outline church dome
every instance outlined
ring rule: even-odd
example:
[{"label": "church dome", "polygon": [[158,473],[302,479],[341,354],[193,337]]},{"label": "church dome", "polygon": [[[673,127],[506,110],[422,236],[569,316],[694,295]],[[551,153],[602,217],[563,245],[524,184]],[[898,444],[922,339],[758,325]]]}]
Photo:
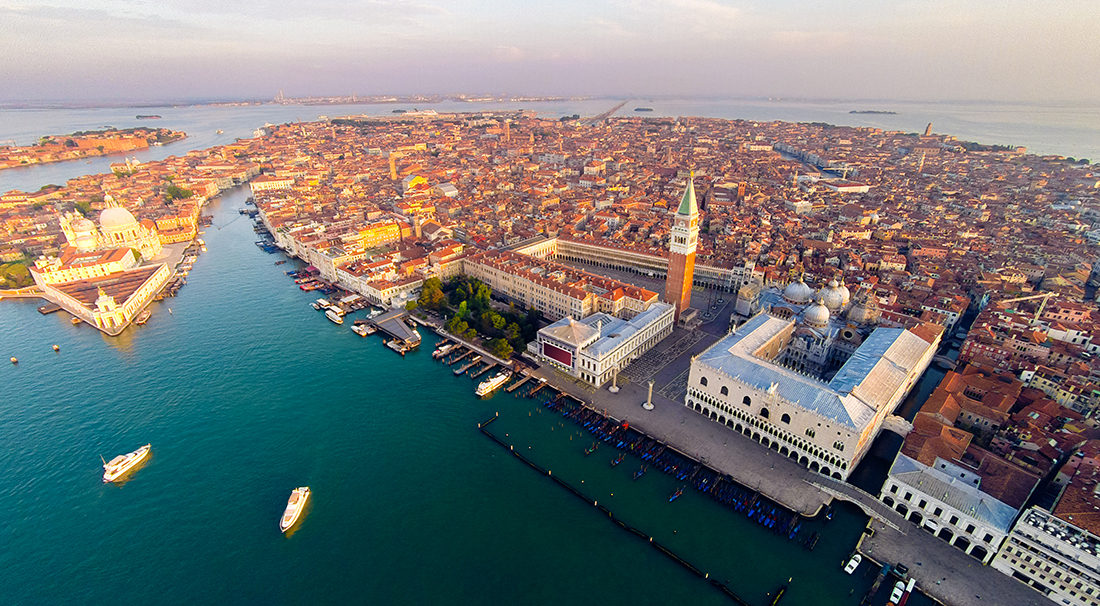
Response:
[{"label": "church dome", "polygon": [[783,298],[792,303],[801,304],[808,303],[811,299],[814,291],[801,278],[796,282],[791,283],[783,290]]},{"label": "church dome", "polygon": [[830,310],[834,311],[843,307],[849,299],[849,295],[846,288],[842,290],[837,280],[833,279],[819,293],[819,300]]},{"label": "church dome", "polygon": [[137,227],[137,222],[134,216],[127,210],[121,207],[113,207],[103,210],[100,216],[100,227],[106,231],[121,231]]},{"label": "church dome", "polygon": [[843,305],[847,305],[851,300],[851,293],[847,286],[844,285],[843,282],[840,282],[838,288],[839,292],[842,294],[843,300]]},{"label": "church dome", "polygon": [[821,298],[819,297],[817,302],[807,307],[803,314],[803,319],[806,324],[817,327],[824,327],[829,323],[830,317],[830,311],[823,303]]}]

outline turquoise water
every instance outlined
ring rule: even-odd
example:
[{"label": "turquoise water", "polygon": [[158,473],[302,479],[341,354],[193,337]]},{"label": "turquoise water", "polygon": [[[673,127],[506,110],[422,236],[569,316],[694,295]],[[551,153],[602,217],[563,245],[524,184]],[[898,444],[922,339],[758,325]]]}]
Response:
[{"label": "turquoise water", "polygon": [[[435,336],[427,335],[424,348],[401,359],[376,337],[360,338],[307,306],[314,296],[296,289],[276,259],[256,249],[250,221],[237,218],[246,191],[238,189],[212,205],[216,224],[205,231],[209,252],[200,258],[179,296],[154,305],[151,322],[110,339],[84,325],[73,327],[64,312],[41,317],[32,301],[0,303],[0,355],[20,357],[19,365],[0,367],[3,395],[0,405],[0,498],[8,510],[0,530],[0,581],[7,603],[398,603],[728,603],[725,597],[478,433],[475,424],[500,410],[493,430],[532,447],[535,458],[568,479],[611,494],[616,512],[655,536],[756,604],[788,577],[795,577],[787,603],[854,604],[871,578],[839,574],[840,561],[853,547],[864,519],[843,508],[812,553],[766,532],[691,491],[675,503],[666,503],[675,481],[656,472],[630,482],[630,461],[612,470],[603,456],[586,458],[535,402],[500,392],[489,400],[476,399],[470,378],[457,378],[429,356]],[[124,485],[103,485],[99,457],[125,453],[150,441],[153,458]],[[292,487],[310,485],[312,503],[292,536],[281,536],[276,524]]]}]

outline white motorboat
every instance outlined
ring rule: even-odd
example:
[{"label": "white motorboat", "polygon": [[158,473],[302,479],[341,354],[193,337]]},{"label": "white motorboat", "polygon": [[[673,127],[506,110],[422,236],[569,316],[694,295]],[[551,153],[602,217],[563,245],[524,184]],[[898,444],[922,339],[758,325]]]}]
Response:
[{"label": "white motorboat", "polygon": [[147,444],[132,452],[124,455],[119,455],[115,457],[109,462],[104,460],[103,465],[104,471],[103,482],[114,482],[147,458],[151,450],[151,444]]},{"label": "white motorboat", "polygon": [[310,495],[310,490],[308,486],[303,486],[293,490],[288,500],[288,503],[280,520],[280,530],[285,533],[289,529],[298,521]]},{"label": "white motorboat", "polygon": [[336,324],[343,324],[344,321],[342,316],[336,311],[330,308],[326,310],[325,314],[327,318],[331,321]]}]

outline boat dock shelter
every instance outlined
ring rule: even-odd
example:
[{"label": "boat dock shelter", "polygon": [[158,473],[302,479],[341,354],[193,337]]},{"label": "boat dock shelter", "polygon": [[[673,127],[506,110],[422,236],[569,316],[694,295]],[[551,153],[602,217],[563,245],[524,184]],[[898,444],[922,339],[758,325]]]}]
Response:
[{"label": "boat dock shelter", "polygon": [[409,316],[408,312],[401,309],[397,309],[382,314],[372,319],[372,323],[380,330],[392,337],[411,347],[419,345],[421,338],[420,334],[412,328],[407,325],[406,320]]}]

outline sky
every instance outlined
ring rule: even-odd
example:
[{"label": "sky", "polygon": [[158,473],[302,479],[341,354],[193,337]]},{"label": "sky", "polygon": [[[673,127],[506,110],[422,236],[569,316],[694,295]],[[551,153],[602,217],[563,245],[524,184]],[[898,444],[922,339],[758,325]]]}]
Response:
[{"label": "sky", "polygon": [[1094,0],[873,0],[312,0],[305,2],[266,0],[0,0],[0,101],[98,101],[273,98],[281,89],[285,95],[466,94],[763,97],[827,99],[959,100],[1100,103],[1100,5]]}]

